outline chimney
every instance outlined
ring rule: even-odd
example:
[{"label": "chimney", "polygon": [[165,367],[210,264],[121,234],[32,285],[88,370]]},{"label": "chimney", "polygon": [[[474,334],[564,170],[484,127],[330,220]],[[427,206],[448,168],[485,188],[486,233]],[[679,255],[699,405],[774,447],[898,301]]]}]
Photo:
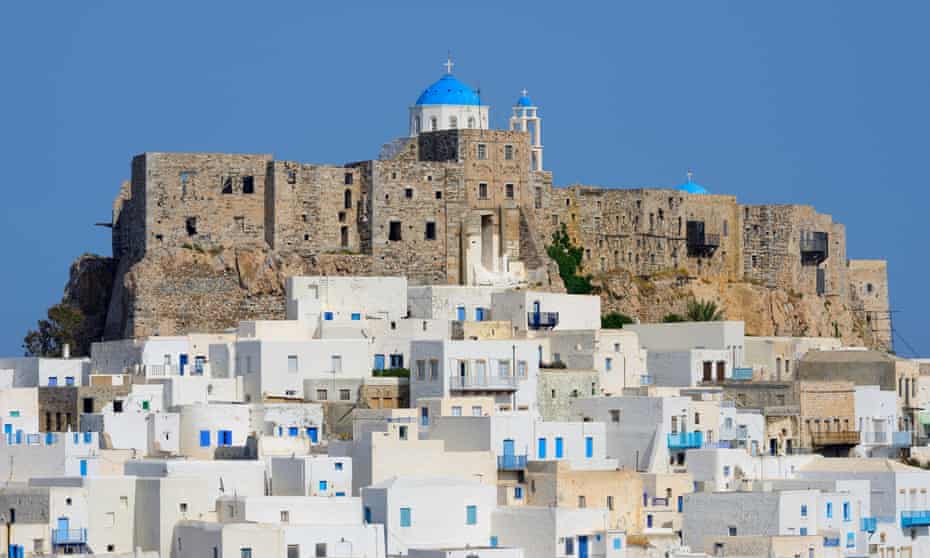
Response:
[{"label": "chimney", "polygon": [[70,344],[66,343],[62,345],[62,358],[65,359],[69,359],[70,357]]}]

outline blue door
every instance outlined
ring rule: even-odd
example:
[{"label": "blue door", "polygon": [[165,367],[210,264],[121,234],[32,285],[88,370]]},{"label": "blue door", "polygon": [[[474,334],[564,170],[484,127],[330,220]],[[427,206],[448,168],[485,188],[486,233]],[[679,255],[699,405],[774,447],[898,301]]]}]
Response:
[{"label": "blue door", "polygon": [[579,535],[578,538],[578,558],[588,558],[588,536]]},{"label": "blue door", "polygon": [[555,437],[555,457],[558,459],[563,458],[564,454],[563,439],[562,437]]},{"label": "blue door", "polygon": [[88,469],[87,465],[87,461],[86,459],[82,459],[81,461],[80,459],[80,476],[85,477],[87,476]]},{"label": "blue door", "polygon": [[385,354],[376,354],[374,358],[374,370],[383,370],[385,367]]},{"label": "blue door", "polygon": [[504,439],[503,442],[503,456],[514,456],[515,452],[514,440],[510,439]]},{"label": "blue door", "polygon": [[480,308],[476,308],[475,315],[476,322],[477,321],[483,321],[484,319],[484,309],[479,307]]},{"label": "blue door", "polygon": [[585,437],[585,458],[593,458],[593,437]]},{"label": "blue door", "polygon": [[466,317],[465,311],[465,307],[461,306],[457,308],[457,321],[465,321]]},{"label": "blue door", "polygon": [[307,434],[313,444],[314,442],[314,444],[318,442],[318,428],[316,427],[310,427],[308,428],[307,429]]},{"label": "blue door", "polygon": [[61,536],[67,536],[67,532],[69,528],[69,518],[65,517],[60,517],[57,521],[57,527],[58,531],[63,535]]},{"label": "blue door", "polygon": [[12,424],[4,424],[3,431],[5,435],[7,442],[8,446],[12,444]]},{"label": "blue door", "polygon": [[541,308],[540,303],[539,301],[534,301],[533,304],[533,312],[534,314],[538,314],[541,312]]},{"label": "blue door", "polygon": [[188,363],[188,354],[180,354],[179,359],[179,373],[182,377],[184,375],[186,367]]}]

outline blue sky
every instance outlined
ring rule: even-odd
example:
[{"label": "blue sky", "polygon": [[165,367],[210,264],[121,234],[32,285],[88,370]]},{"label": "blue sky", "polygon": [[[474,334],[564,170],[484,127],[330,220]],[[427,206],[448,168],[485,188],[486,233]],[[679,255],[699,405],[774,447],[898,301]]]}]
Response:
[{"label": "blue sky", "polygon": [[[144,151],[270,152],[281,158],[336,163],[375,157],[382,143],[405,132],[407,109],[423,88],[440,76],[447,49],[454,53],[457,77],[481,90],[496,126],[503,127],[517,93],[525,86],[541,109],[546,165],[560,186],[577,182],[617,186],[678,184],[691,166],[698,181],[714,192],[735,194],[746,203],[808,203],[847,226],[849,258],[888,258],[896,330],[917,352],[930,355],[930,332],[919,317],[930,315],[927,281],[928,131],[930,127],[929,4],[925,2],[646,2],[634,3],[372,2],[48,2],[37,0],[0,5],[0,166],[4,175],[0,216],[0,255],[5,264],[0,275],[0,354],[19,354],[23,335],[61,295],[70,262],[82,252],[110,253],[109,231],[92,225],[108,218],[120,181],[129,177],[131,156]],[[898,338],[898,353],[911,354]]]}]

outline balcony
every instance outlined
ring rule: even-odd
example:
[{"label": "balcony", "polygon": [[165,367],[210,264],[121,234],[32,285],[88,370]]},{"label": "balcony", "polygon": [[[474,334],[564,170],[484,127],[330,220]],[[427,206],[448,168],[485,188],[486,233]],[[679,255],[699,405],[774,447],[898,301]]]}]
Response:
[{"label": "balcony", "polygon": [[812,445],[817,446],[853,445],[860,444],[860,435],[858,431],[835,431],[831,432],[811,432]]},{"label": "balcony", "polygon": [[719,441],[709,442],[704,442],[702,446],[705,449],[730,449],[732,446],[731,442],[727,440],[721,440]]},{"label": "balcony", "polygon": [[906,448],[912,446],[912,433],[907,431],[897,431],[892,433],[892,447],[897,448]]},{"label": "balcony", "polygon": [[527,461],[527,456],[525,455],[502,455],[497,457],[498,467],[498,471],[516,471],[525,469]]},{"label": "balcony", "polygon": [[87,534],[86,529],[52,529],[52,545],[79,545],[86,544],[87,538]]},{"label": "balcony", "polygon": [[666,496],[666,498],[656,497],[651,498],[651,503],[653,507],[667,507],[669,504],[669,500]]},{"label": "balcony", "polygon": [[930,510],[914,510],[910,511],[901,511],[901,524],[902,528],[905,528],[921,526],[930,526]]},{"label": "balcony", "polygon": [[517,378],[510,376],[450,376],[450,390],[461,391],[516,391],[518,386]]},{"label": "balcony", "polygon": [[801,234],[800,245],[801,259],[803,265],[818,265],[827,259],[829,255],[829,236],[827,232],[811,231],[806,231]]},{"label": "balcony", "polygon": [[840,547],[840,537],[824,537],[823,542],[823,547]]},{"label": "balcony", "polygon": [[559,322],[559,312],[527,312],[527,325],[528,329],[536,330],[545,329],[551,329],[557,326]]},{"label": "balcony", "polygon": [[691,433],[685,432],[668,434],[667,438],[668,448],[671,449],[695,449],[703,447],[703,432],[700,431],[690,432]]},{"label": "balcony", "polygon": [[720,245],[720,234],[705,233],[705,223],[702,221],[687,221],[686,226],[686,243],[688,256],[695,257],[704,257],[711,256]]},{"label": "balcony", "polygon": [[731,380],[750,381],[753,379],[753,368],[733,368]]}]

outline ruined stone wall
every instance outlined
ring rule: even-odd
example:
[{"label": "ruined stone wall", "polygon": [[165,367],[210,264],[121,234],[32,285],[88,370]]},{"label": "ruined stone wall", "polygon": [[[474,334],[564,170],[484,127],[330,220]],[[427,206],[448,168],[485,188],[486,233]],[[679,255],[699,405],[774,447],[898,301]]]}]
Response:
[{"label": "ruined stone wall", "polygon": [[[836,297],[843,302],[847,301],[848,279],[846,268],[845,226],[832,222],[830,215],[819,214],[811,206],[791,205],[762,205],[758,206],[743,206],[744,219],[743,238],[744,253],[743,264],[746,279],[774,288],[778,288],[805,295],[818,296],[818,269],[822,270],[824,277],[824,296]],[[814,232],[828,233],[828,256],[821,264],[802,263],[802,236]]]},{"label": "ruined stone wall", "polygon": [[[564,224],[575,243],[586,248],[583,262],[586,272],[593,273],[624,270],[640,277],[673,270],[685,270],[690,277],[714,277],[737,280],[741,277],[741,242],[738,234],[739,214],[735,198],[731,196],[688,194],[677,190],[659,189],[618,189],[584,186],[573,186],[553,191],[551,223],[553,227]],[[690,220],[704,224],[705,244],[700,250],[690,250],[687,241],[687,225]]]},{"label": "ruined stone wall", "polygon": [[883,260],[848,260],[849,291],[852,311],[865,320],[867,330],[870,331],[878,347],[890,350],[892,346],[891,321],[887,272],[887,262]]},{"label": "ruined stone wall", "polygon": [[128,227],[134,262],[155,248],[189,245],[209,249],[223,247],[260,246],[264,244],[264,194],[266,167],[272,155],[251,155],[204,153],[145,153],[134,158],[131,194],[137,219]]},{"label": "ruined stone wall", "polygon": [[265,212],[266,241],[273,250],[315,253],[360,251],[359,218],[359,209],[362,205],[360,190],[360,169],[337,166],[311,165],[288,161],[273,161],[268,164],[266,181]]}]

